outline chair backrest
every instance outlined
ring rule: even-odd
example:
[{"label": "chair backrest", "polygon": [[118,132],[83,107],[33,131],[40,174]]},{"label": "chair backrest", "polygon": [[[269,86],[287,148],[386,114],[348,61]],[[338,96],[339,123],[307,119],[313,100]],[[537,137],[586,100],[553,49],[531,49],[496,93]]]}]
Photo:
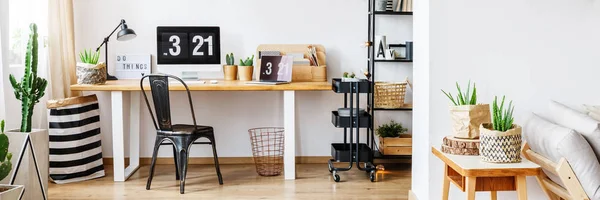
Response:
[{"label": "chair backrest", "polygon": [[[196,122],[195,115],[192,102],[191,94],[187,85],[184,81],[177,77],[172,75],[162,74],[151,74],[143,77],[140,81],[140,86],[147,106],[153,121],[156,130],[169,131],[173,131],[172,126],[170,103],[169,86],[169,78],[174,79],[180,82],[185,88],[187,93],[190,106],[191,113],[194,125],[196,127]],[[144,79],[148,78],[150,86],[152,97],[154,105],[154,109],[156,113],[156,118],[153,112],[144,88]]]}]

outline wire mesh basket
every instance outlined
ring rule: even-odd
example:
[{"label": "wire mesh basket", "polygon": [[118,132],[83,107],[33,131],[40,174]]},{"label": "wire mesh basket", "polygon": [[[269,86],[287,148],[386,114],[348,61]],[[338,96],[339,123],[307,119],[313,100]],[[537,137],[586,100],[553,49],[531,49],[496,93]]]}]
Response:
[{"label": "wire mesh basket", "polygon": [[283,167],[284,141],[284,129],[279,127],[263,127],[261,128],[254,128],[248,130],[250,136],[253,156],[254,158],[257,173],[262,176],[273,176],[280,175],[282,171]]}]

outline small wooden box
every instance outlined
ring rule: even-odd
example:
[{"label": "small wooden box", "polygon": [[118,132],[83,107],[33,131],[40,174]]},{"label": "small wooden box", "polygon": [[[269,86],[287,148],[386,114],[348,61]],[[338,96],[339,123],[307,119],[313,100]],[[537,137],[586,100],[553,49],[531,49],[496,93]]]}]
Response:
[{"label": "small wooden box", "polygon": [[397,138],[384,138],[380,137],[379,140],[379,148],[380,152],[384,155],[412,155],[412,135],[408,134],[401,134],[401,136]]},{"label": "small wooden box", "polygon": [[[314,44],[316,45],[311,45],[316,47],[317,55],[320,66],[300,65],[294,65],[292,68],[292,82],[327,82],[327,77],[326,56],[325,49],[322,45],[318,45]],[[307,49],[310,44],[261,44],[257,49],[256,55],[259,55],[259,51],[277,51],[281,52],[281,55],[286,55],[290,53],[303,53],[305,58],[309,57],[308,56]],[[257,58],[256,66],[253,70],[257,80],[259,80],[260,74],[261,59]]]}]

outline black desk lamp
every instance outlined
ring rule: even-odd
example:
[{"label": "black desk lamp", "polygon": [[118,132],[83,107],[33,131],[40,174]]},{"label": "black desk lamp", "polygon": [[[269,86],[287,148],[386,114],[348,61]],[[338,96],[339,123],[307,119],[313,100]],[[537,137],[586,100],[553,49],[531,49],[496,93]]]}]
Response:
[{"label": "black desk lamp", "polygon": [[122,19],[118,26],[108,35],[97,49],[96,51],[100,51],[99,50],[104,44],[105,50],[105,61],[107,73],[107,80],[118,80],[115,76],[111,76],[108,72],[108,43],[109,39],[120,26],[121,28],[117,35],[117,40],[120,41],[126,41],[134,38],[137,36],[134,30],[128,28],[128,27],[124,19]]}]

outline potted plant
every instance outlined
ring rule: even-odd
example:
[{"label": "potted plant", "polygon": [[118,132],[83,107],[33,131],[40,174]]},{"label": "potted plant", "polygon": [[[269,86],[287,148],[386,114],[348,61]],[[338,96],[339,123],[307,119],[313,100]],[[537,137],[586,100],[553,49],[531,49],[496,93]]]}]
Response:
[{"label": "potted plant", "polygon": [[410,134],[406,134],[407,130],[400,124],[392,120],[390,123],[379,126],[376,132],[379,137],[379,148],[380,152],[384,155],[412,155],[412,137]]},{"label": "potted plant", "polygon": [[479,138],[479,126],[483,123],[490,123],[490,112],[488,104],[477,104],[477,92],[475,83],[474,83],[471,91],[471,84],[470,80],[465,94],[462,91],[457,81],[456,86],[458,94],[455,99],[451,93],[446,93],[443,89],[442,91],[450,100],[454,104],[450,106],[450,113],[452,121],[454,137],[459,138],[474,139]]},{"label": "potted plant", "polygon": [[11,175],[10,184],[17,184],[25,186],[26,193],[23,199],[47,199],[47,192],[49,156],[49,138],[48,131],[43,129],[32,129],[32,117],[35,104],[45,95],[45,91],[47,84],[47,80],[37,76],[38,52],[38,37],[36,24],[32,23],[30,26],[31,32],[27,46],[25,61],[25,71],[23,77],[20,82],[16,81],[15,77],[11,74],[9,78],[15,94],[16,98],[21,101],[21,124],[20,129],[8,131],[6,134],[15,145],[9,146],[9,151],[18,153],[11,158],[11,162],[18,166],[11,171]]},{"label": "potted plant", "polygon": [[240,58],[240,63],[238,68],[239,76],[239,80],[244,81],[250,81],[252,80],[253,70],[254,70],[253,65],[254,55],[251,56],[253,57],[248,57],[245,61],[241,59]]},{"label": "potted plant", "polygon": [[483,123],[480,128],[481,132],[480,141],[480,154],[483,161],[495,163],[513,163],[522,161],[520,156],[522,141],[522,134],[521,136],[522,129],[519,125],[513,124],[514,120],[513,114],[514,108],[512,101],[508,104],[508,107],[504,107],[505,97],[503,96],[499,106],[497,97],[494,98],[492,109],[493,116],[492,119],[492,123]]},{"label": "potted plant", "polygon": [[[9,151],[9,138],[4,132],[5,125],[5,121],[1,119],[0,124],[0,181],[4,181],[8,176],[12,168],[12,162],[11,164],[12,155]],[[15,200],[20,199],[23,189],[23,185],[18,185],[0,184],[0,199]]]},{"label": "potted plant", "polygon": [[237,76],[237,65],[234,65],[234,57],[233,53],[229,53],[231,54],[226,54],[226,65],[223,66],[224,78],[226,80],[236,80]]},{"label": "potted plant", "polygon": [[349,72],[344,72],[342,78],[342,82],[359,82],[360,80],[355,74],[353,71],[352,74],[347,73]]},{"label": "potted plant", "polygon": [[89,52],[88,50],[81,51],[79,55],[81,62],[78,62],[76,68],[77,84],[105,84],[107,77],[106,64],[103,62],[98,63],[100,53],[99,51],[93,52],[90,48]]}]

